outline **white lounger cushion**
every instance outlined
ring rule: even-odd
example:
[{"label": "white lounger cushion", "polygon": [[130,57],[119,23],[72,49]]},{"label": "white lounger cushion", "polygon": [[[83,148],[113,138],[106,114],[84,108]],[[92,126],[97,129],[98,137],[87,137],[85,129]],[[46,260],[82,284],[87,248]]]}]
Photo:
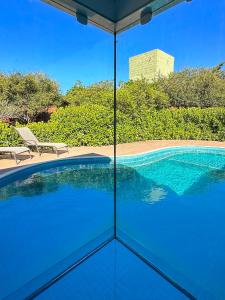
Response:
[{"label": "white lounger cushion", "polygon": [[28,152],[30,151],[29,148],[25,147],[0,147],[0,152],[11,153],[19,154],[24,152]]},{"label": "white lounger cushion", "polygon": [[62,148],[67,147],[67,145],[63,143],[55,143],[41,142],[37,142],[37,145],[43,147],[53,147],[58,149]]}]

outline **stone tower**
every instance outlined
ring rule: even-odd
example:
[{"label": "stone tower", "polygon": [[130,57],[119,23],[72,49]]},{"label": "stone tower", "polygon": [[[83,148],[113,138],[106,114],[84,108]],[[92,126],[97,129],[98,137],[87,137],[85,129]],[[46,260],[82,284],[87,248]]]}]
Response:
[{"label": "stone tower", "polygon": [[146,79],[151,82],[155,79],[156,79],[160,76],[168,76],[168,74],[174,71],[174,57],[162,51],[162,50],[158,49],[143,53],[139,55],[135,56],[129,58],[129,79],[132,80],[142,79],[142,78]]}]

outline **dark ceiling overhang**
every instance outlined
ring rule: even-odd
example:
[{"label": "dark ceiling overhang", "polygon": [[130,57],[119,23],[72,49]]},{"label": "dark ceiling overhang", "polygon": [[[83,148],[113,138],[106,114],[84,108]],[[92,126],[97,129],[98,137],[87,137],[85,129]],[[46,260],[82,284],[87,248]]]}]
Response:
[{"label": "dark ceiling overhang", "polygon": [[140,23],[141,12],[148,7],[152,12],[153,17],[172,7],[173,6],[185,1],[186,0],[42,0],[72,15],[76,16],[77,12],[80,15],[87,17],[88,22],[102,29],[112,33],[118,33],[128,29]]}]

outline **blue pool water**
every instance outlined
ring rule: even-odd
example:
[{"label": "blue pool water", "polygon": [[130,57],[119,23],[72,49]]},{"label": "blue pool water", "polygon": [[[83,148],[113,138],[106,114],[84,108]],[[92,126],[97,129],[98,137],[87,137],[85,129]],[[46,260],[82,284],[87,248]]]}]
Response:
[{"label": "blue pool water", "polygon": [[[117,170],[117,229],[118,237],[174,281],[199,299],[225,299],[225,150],[208,148],[184,148],[180,147],[161,150],[147,154],[130,157],[118,157]],[[54,162],[20,171],[0,180],[0,238],[1,242],[0,255],[0,298],[17,299],[22,298],[36,289],[103,242],[113,238],[113,165],[111,160],[106,158]],[[164,279],[149,276],[149,280],[136,276],[135,269],[147,275],[145,268],[149,268],[136,258],[131,259],[134,255],[123,249],[116,242],[112,242],[96,254],[40,296],[50,300],[50,295],[60,294],[59,289],[64,290],[71,286],[73,280],[78,285],[70,293],[91,294],[91,288],[79,274],[88,274],[88,280],[102,281],[104,268],[110,263],[108,280],[102,289],[103,295],[95,299],[124,299],[127,290],[132,291],[133,299],[149,299],[149,293],[160,295],[159,291],[172,296],[152,299],[184,299],[173,287],[167,292],[168,284]],[[143,286],[159,286],[158,292],[154,289],[141,293],[135,298],[138,288],[134,286],[134,281],[142,291]],[[115,266],[115,252],[121,252],[117,278],[112,270]],[[100,269],[95,278],[94,274],[98,265]],[[122,284],[123,274],[127,281]],[[127,270],[123,261],[127,259]],[[126,271],[130,268],[134,274]],[[132,297],[127,294],[127,299],[132,299]],[[112,288],[119,285],[118,289]],[[83,295],[80,299],[85,299]]]},{"label": "blue pool water", "polygon": [[124,247],[118,242],[114,240],[104,248],[60,280],[54,285],[43,293],[36,299],[41,300],[59,300],[64,299],[101,300],[114,300],[118,299],[141,300],[147,300],[151,299],[158,300],[166,299],[177,300],[185,300],[189,299],[167,282],[168,281],[162,280],[161,276],[156,273],[138,258]]}]

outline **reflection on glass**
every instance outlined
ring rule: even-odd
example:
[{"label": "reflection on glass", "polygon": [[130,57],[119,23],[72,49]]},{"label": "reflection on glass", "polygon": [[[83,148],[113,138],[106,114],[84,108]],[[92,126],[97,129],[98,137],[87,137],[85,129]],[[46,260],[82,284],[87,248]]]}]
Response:
[{"label": "reflection on glass", "polygon": [[[113,36],[93,26],[83,26],[72,16],[42,1],[14,0],[0,2],[0,34],[1,38],[0,61],[0,146],[18,146],[21,142],[13,126],[25,126],[30,128],[40,142],[65,143],[70,147],[69,154],[60,153],[59,158],[78,156],[105,156],[104,163],[94,164],[95,161],[82,162],[78,165],[64,162],[38,167],[33,171],[25,171],[0,182],[0,238],[2,242],[0,252],[0,299],[20,289],[25,292],[25,296],[48,281],[104,242],[112,238],[113,234],[113,169],[109,164],[113,151],[113,115],[112,107],[113,99],[112,93],[113,67]],[[40,157],[33,151],[34,160],[29,161],[25,155],[20,158],[29,164],[44,160],[53,160],[58,158],[48,149],[42,148],[43,153]],[[6,167],[15,167],[14,162],[7,155]],[[108,145],[106,156],[101,149],[102,145]],[[97,154],[94,146],[99,146]]]},{"label": "reflection on glass", "polygon": [[[1,247],[1,264],[0,273],[1,283],[0,294],[6,296],[29,282],[27,290],[30,291],[30,286],[35,289],[64,270],[71,264],[113,236],[113,168],[108,164],[85,164],[70,166],[67,161],[67,166],[56,167],[28,175],[18,175],[18,179],[2,187],[0,191],[0,218],[1,222],[0,235],[4,242]],[[31,282],[36,277],[40,277],[35,281]]]},{"label": "reflection on glass", "polygon": [[[225,93],[224,84],[225,72],[224,57],[225,45],[224,22],[225,1],[215,2],[213,8],[205,5],[207,1],[199,0],[180,4],[153,18],[151,22],[145,26],[138,26],[118,36],[118,140],[131,144],[127,148],[128,153],[142,153],[165,147],[188,145],[219,146],[213,141],[224,141],[225,115]],[[224,231],[225,223],[225,157],[224,150],[211,150],[207,148],[193,149],[179,151],[176,148],[158,151],[153,159],[150,154],[143,154],[124,164],[134,169],[135,178],[130,178],[123,183],[123,189],[118,188],[117,219],[119,237],[198,299],[225,299],[224,281],[225,275],[225,263],[224,259],[225,239]],[[119,124],[123,116],[123,127]]]},{"label": "reflection on glass", "polygon": [[[163,150],[146,156],[139,156],[139,164],[134,157],[132,169],[132,159],[127,160],[129,167],[133,170],[126,180],[119,182],[117,211],[118,225],[118,236],[151,262],[189,291],[203,299],[214,299],[215,295],[223,295],[224,291],[221,275],[224,271],[223,256],[223,248],[225,244],[223,231],[219,230],[225,225],[223,212],[225,208],[224,200],[225,184],[225,155],[212,152],[194,150],[188,151],[183,148],[183,152],[174,153],[174,149]],[[210,290],[205,284],[210,280]],[[214,253],[213,260],[210,254]]]}]

